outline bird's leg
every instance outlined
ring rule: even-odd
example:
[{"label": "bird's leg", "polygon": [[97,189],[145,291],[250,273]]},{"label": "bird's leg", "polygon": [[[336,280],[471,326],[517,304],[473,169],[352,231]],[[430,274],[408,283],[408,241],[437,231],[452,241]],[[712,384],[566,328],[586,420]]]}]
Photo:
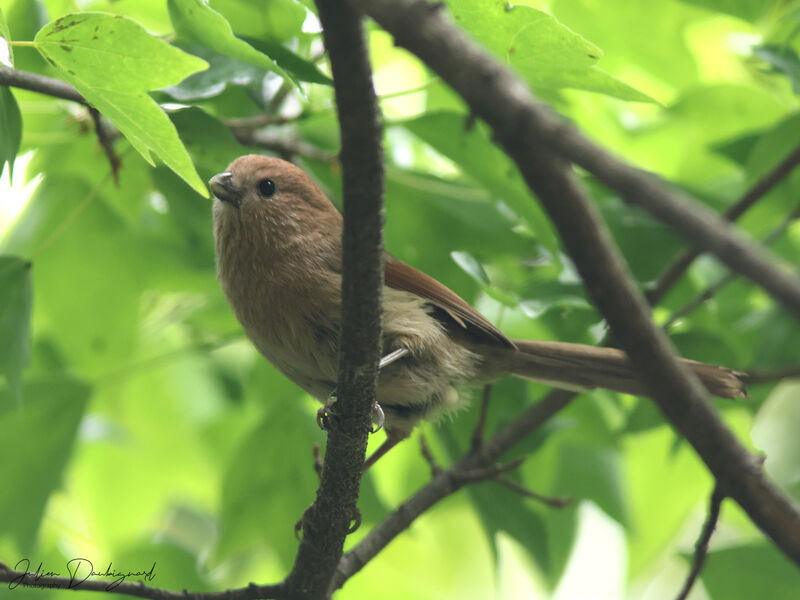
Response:
[{"label": "bird's leg", "polygon": [[[327,425],[326,421],[327,415],[331,412],[331,408],[338,398],[337,390],[334,388],[329,395],[323,407],[318,410],[317,415],[317,424],[322,429],[327,429]],[[378,366],[378,371],[409,354],[410,350],[406,348],[399,348],[382,357]],[[375,402],[372,408],[372,419],[374,425],[370,433],[377,433],[383,426],[385,418],[384,412],[379,403]],[[383,453],[389,449],[387,448]]]},{"label": "bird's leg", "polygon": [[409,433],[404,431],[391,429],[387,428],[386,432],[387,438],[383,444],[365,461],[362,471],[362,473],[372,466],[379,459],[386,454],[389,450],[409,436]]},{"label": "bird's leg", "polygon": [[[405,348],[398,348],[381,358],[379,362],[378,369],[379,372],[384,368],[410,353],[409,349]],[[371,433],[377,433],[383,426],[385,418],[384,412],[377,400],[373,405],[372,409],[373,415],[373,428],[371,429]]]}]

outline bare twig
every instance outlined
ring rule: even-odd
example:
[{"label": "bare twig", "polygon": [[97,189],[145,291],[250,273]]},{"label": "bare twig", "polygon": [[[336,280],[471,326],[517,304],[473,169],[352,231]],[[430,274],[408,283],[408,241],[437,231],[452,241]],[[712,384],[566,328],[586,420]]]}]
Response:
[{"label": "bare twig", "polygon": [[757,459],[748,452],[719,418],[696,377],[677,361],[665,336],[650,320],[649,310],[607,233],[563,159],[574,161],[631,202],[637,202],[691,240],[697,242],[735,270],[757,282],[795,314],[800,316],[800,286],[795,278],[774,267],[762,249],[741,239],[728,225],[704,207],[689,202],[656,179],[608,155],[544,106],[534,103],[527,88],[509,70],[490,57],[447,19],[440,5],[433,6],[422,0],[349,0],[393,34],[396,43],[419,56],[465,99],[474,113],[487,121],[552,219],[591,296],[661,410],[698,453],[727,493],[743,507],[755,524],[771,538],[793,561],[800,565],[800,512],[763,473]]},{"label": "bare twig", "polygon": [[22,71],[4,66],[0,66],[0,85],[19,88],[40,93],[54,97],[72,101],[88,106],[89,105],[85,98],[73,87],[69,84],[60,80],[55,79],[33,73]]},{"label": "bare twig", "polygon": [[708,516],[695,546],[695,552],[691,571],[688,575],[683,587],[676,598],[676,600],[686,600],[694,584],[702,569],[705,559],[707,555],[710,541],[717,524],[720,516],[721,506],[725,496],[721,492],[719,486],[716,486],[711,496]]},{"label": "bare twig", "polygon": [[554,508],[563,508],[571,504],[574,499],[567,497],[551,497],[540,494],[529,489],[507,477],[503,476],[499,476],[494,478],[497,482],[511,490],[521,495],[538,501]]},{"label": "bare twig", "polygon": [[420,449],[423,456],[430,467],[433,477],[435,477],[442,472],[442,468],[438,463],[432,453],[424,435],[420,434],[419,438],[420,442]]},{"label": "bare twig", "polygon": [[343,556],[336,571],[332,590],[341,587],[346,580],[361,569],[396,537],[412,524],[414,520],[439,501],[460,489],[470,481],[462,475],[493,465],[500,456],[568,405],[577,394],[562,390],[554,390],[539,402],[528,409],[518,418],[501,429],[476,452],[470,452],[455,464],[437,475],[431,481],[402,504],[390,515],[370,531],[353,549]]},{"label": "bare twig", "polygon": [[117,584],[110,578],[105,579],[89,578],[81,580],[83,573],[78,577],[51,576],[25,570],[12,569],[0,561],[0,582],[8,583],[10,589],[27,588],[45,588],[117,594],[153,600],[263,600],[272,599],[279,600],[296,598],[287,589],[283,583],[275,585],[261,585],[251,584],[247,587],[208,593],[191,593],[185,590],[181,591],[166,590],[145,585],[143,581],[123,581]]},{"label": "bare twig", "polygon": [[329,163],[335,162],[336,156],[309,144],[296,139],[287,139],[273,135],[265,131],[246,128],[231,128],[232,133],[239,143],[245,146],[254,146],[268,150],[277,154],[282,158],[289,160],[297,156],[305,157]]},{"label": "bare twig", "polygon": [[800,365],[792,365],[771,369],[753,369],[749,370],[746,376],[746,381],[748,385],[754,385],[766,383],[771,383],[785,379],[800,377]]},{"label": "bare twig", "polygon": [[111,173],[115,186],[119,187],[119,170],[121,166],[121,160],[113,147],[114,136],[107,129],[98,110],[93,107],[89,107],[89,112],[94,123],[96,134],[111,167]]},{"label": "bare twig", "polygon": [[[722,214],[729,221],[734,222],[776,185],[786,178],[800,162],[800,148],[799,146],[759,180]],[[679,278],[683,275],[696,258],[703,252],[697,248],[693,247],[685,250],[665,269],[659,277],[654,288],[646,292],[647,300],[652,304],[658,303]]]},{"label": "bare twig", "polygon": [[[679,308],[669,316],[662,326],[665,329],[669,329],[676,321],[692,312],[704,303],[713,297],[739,276],[736,272],[729,272],[717,282],[709,287]],[[796,219],[800,218],[800,206],[798,206],[779,224],[763,239],[762,244],[768,246],[775,242],[789,227]]]},{"label": "bare twig", "polygon": [[472,434],[471,443],[471,447],[473,451],[480,447],[484,439],[486,422],[488,414],[488,409],[491,397],[492,384],[488,384],[483,387],[481,405],[478,420]]},{"label": "bare twig", "polygon": [[327,598],[333,576],[340,559],[345,538],[358,514],[356,505],[375,399],[380,349],[383,275],[382,203],[383,179],[380,120],[363,29],[359,16],[341,0],[316,0],[317,7],[332,68],[342,143],[343,200],[344,210],[342,293],[342,316],[336,410],[330,421],[321,480],[316,499],[302,517],[303,535],[292,570],[285,582],[289,590],[308,599]]}]

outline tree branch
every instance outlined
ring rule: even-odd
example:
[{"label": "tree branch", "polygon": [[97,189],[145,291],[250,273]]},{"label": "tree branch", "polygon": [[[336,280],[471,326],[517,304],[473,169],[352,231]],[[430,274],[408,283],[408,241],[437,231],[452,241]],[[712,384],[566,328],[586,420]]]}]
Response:
[{"label": "tree branch", "polygon": [[700,535],[696,543],[692,567],[683,586],[675,600],[686,600],[695,582],[701,571],[708,552],[710,541],[718,522],[720,515],[722,503],[725,497],[717,485],[713,492],[710,500],[709,513]]},{"label": "tree branch", "polygon": [[656,177],[620,161],[583,136],[579,131],[544,105],[534,102],[525,84],[456,28],[445,14],[441,4],[430,4],[424,0],[348,0],[394,36],[396,43],[414,53],[466,100],[474,114],[490,123],[497,138],[528,140],[584,168],[608,187],[619,192],[625,201],[639,205],[692,243],[713,254],[732,269],[741,273],[765,289],[791,312],[800,318],[800,282],[788,273],[788,266],[738,234],[730,224],[701,204],[689,200],[678,191],[669,189]]},{"label": "tree branch", "polygon": [[316,0],[331,65],[342,140],[343,201],[344,211],[341,342],[337,400],[328,412],[330,425],[320,484],[315,501],[302,517],[303,536],[292,571],[286,579],[288,588],[308,598],[327,598],[334,572],[340,559],[345,538],[357,513],[356,503],[371,423],[371,410],[374,403],[380,353],[383,273],[382,209],[383,173],[380,118],[373,86],[366,41],[359,16],[341,0]]},{"label": "tree branch", "polygon": [[21,587],[45,588],[99,592],[109,594],[118,594],[153,600],[257,600],[291,600],[296,597],[290,594],[283,583],[275,585],[259,585],[251,584],[247,587],[211,593],[190,593],[186,591],[173,591],[148,586],[141,582],[124,581],[115,586],[112,581],[95,579],[80,581],[67,577],[43,575],[28,571],[12,569],[0,561],[0,582],[7,582],[12,590]]},{"label": "tree branch", "polygon": [[359,571],[397,536],[410,526],[414,520],[439,501],[460,489],[470,481],[467,474],[492,466],[500,456],[569,404],[576,394],[568,391],[554,390],[538,403],[528,409],[517,419],[503,428],[477,450],[468,454],[449,468],[440,472],[427,484],[402,504],[390,515],[375,527],[350,551],[343,556],[336,571],[332,589],[337,589],[343,586],[347,579]]},{"label": "tree branch", "polygon": [[89,104],[81,94],[69,84],[60,80],[55,79],[29,72],[19,70],[4,66],[0,66],[0,85],[20,88],[79,103],[89,107]]},{"label": "tree branch", "polygon": [[570,169],[553,151],[579,164],[630,201],[636,201],[690,239],[717,255],[729,266],[756,281],[794,313],[800,315],[800,284],[771,265],[763,251],[735,236],[730,226],[701,206],[692,205],[676,193],[665,190],[658,180],[609,156],[544,107],[534,103],[528,90],[511,72],[491,58],[446,19],[440,5],[433,6],[422,0],[349,0],[394,35],[396,43],[419,56],[466,100],[475,115],[486,120],[548,212],[594,301],[662,411],[698,453],[727,493],[743,507],[753,521],[794,561],[800,565],[800,513],[764,475],[759,464],[720,420],[698,380],[676,359],[664,334],[651,322],[645,301],[635,286],[606,229],[576,183]]},{"label": "tree branch", "polygon": [[[758,181],[742,196],[723,213],[723,217],[733,223],[775,186],[788,176],[800,162],[800,145]],[[703,253],[699,248],[693,247],[683,251],[660,275],[654,288],[646,292],[646,297],[651,305],[658,303],[677,280],[682,276],[697,257]]]}]

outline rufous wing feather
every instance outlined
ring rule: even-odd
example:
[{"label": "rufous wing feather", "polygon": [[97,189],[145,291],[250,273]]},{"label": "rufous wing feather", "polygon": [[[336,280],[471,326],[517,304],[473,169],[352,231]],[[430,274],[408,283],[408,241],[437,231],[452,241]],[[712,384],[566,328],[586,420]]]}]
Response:
[{"label": "rufous wing feather", "polygon": [[385,259],[384,274],[384,281],[386,285],[392,288],[411,292],[427,300],[432,305],[442,311],[451,322],[480,338],[482,341],[500,345],[507,348],[515,348],[514,344],[496,327],[485,317],[477,311],[450,289],[433,278],[418,270],[387,254]]}]

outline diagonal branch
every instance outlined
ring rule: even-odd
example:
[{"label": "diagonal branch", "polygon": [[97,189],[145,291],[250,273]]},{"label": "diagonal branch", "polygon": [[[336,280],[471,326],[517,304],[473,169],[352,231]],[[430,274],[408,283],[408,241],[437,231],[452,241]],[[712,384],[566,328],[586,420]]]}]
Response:
[{"label": "diagonal branch", "polygon": [[40,93],[54,97],[72,101],[88,106],[90,105],[77,90],[69,84],[60,80],[0,65],[0,85],[19,88]]},{"label": "diagonal branch", "polygon": [[[723,213],[723,217],[733,223],[773,188],[787,177],[800,163],[800,145],[759,180]],[[702,252],[698,249],[693,247],[685,250],[669,265],[665,269],[659,277],[654,288],[645,293],[650,304],[656,304],[665,296],[666,292],[686,271],[693,262]]]},{"label": "diagonal branch", "polygon": [[329,413],[330,425],[320,484],[315,501],[302,517],[303,536],[292,571],[286,579],[287,588],[306,598],[326,598],[352,520],[356,517],[358,492],[371,423],[371,408],[374,403],[380,350],[383,273],[382,207],[383,175],[380,119],[374,90],[365,37],[359,16],[341,0],[316,0],[332,70],[341,132],[344,212],[342,291],[342,319],[338,391],[338,398]]},{"label": "diagonal branch", "polygon": [[617,191],[625,201],[639,205],[672,228],[691,243],[711,253],[728,266],[764,288],[778,303],[800,318],[800,281],[789,273],[789,267],[755,244],[746,240],[726,221],[701,204],[691,201],[678,191],[671,189],[655,176],[625,163],[607,153],[546,106],[535,102],[525,84],[457,29],[446,15],[442,4],[431,4],[423,0],[349,0],[352,4],[374,19],[395,37],[396,43],[414,53],[466,100],[475,115],[487,121],[493,128],[496,138],[528,140],[584,168],[608,187]]},{"label": "diagonal branch", "polygon": [[531,189],[535,192],[554,223],[589,292],[622,348],[627,352],[654,400],[680,433],[690,442],[721,485],[745,510],[753,521],[794,561],[800,565],[800,512],[761,471],[760,465],[720,420],[698,380],[676,360],[666,337],[650,320],[648,307],[631,278],[604,225],[596,215],[564,159],[573,160],[631,201],[636,201],[690,239],[717,255],[729,266],[756,281],[794,313],[800,315],[800,284],[792,277],[772,266],[764,251],[736,236],[730,226],[701,206],[693,205],[654,178],[608,155],[544,107],[535,103],[526,87],[511,72],[483,52],[445,17],[440,5],[433,6],[422,0],[350,0],[395,36],[395,42],[419,56],[466,100],[474,114],[490,123],[496,137],[516,163]]}]

